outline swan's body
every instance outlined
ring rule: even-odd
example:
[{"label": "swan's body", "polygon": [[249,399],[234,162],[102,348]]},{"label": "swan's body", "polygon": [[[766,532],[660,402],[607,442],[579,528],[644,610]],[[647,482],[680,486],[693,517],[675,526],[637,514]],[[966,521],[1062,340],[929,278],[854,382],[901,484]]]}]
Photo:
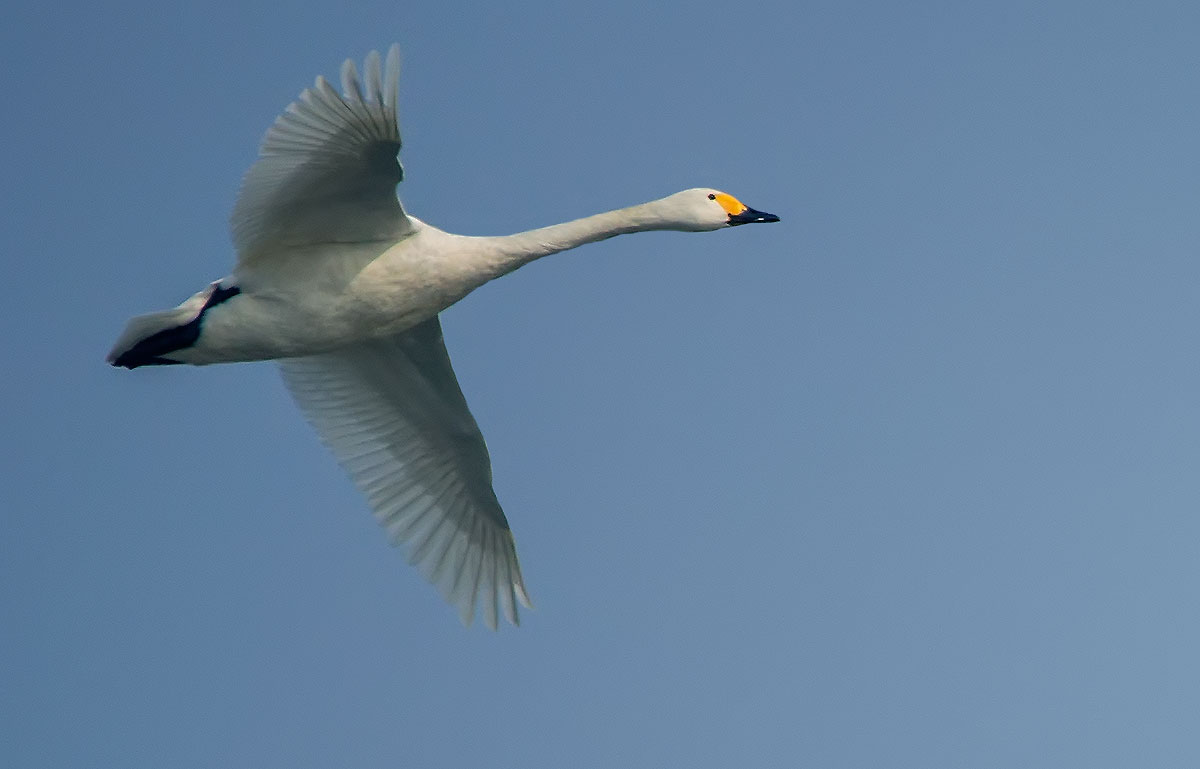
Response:
[{"label": "swan's body", "polygon": [[389,51],[384,83],[378,53],[367,56],[365,94],[352,61],[343,65],[341,97],[321,78],[277,120],[263,143],[260,158],[247,174],[231,221],[239,258],[234,270],[173,309],[132,318],[108,357],[115,366],[202,364],[278,359],[287,385],[303,411],[360,488],[396,543],[410,544],[410,556],[470,622],[480,596],[486,621],[495,628],[500,611],[515,625],[518,600],[529,606],[508,524],[492,490],[488,451],[454,377],[441,335],[438,313],[485,283],[542,256],[624,233],[652,230],[705,231],[750,222],[779,221],[715,190],[691,189],[652,202],[510,236],[467,237],[444,232],[404,213],[394,191],[403,174],[395,157],[400,146],[395,107],[399,65],[396,46]]}]

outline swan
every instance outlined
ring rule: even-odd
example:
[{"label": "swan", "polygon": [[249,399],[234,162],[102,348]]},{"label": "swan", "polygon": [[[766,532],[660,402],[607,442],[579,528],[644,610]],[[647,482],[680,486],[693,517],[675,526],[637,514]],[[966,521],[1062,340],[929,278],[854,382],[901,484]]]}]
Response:
[{"label": "swan", "polygon": [[366,56],[361,79],[352,59],[341,66],[341,95],[322,76],[278,117],[262,141],[259,157],[244,177],[230,220],[237,257],[233,273],[212,283],[174,308],[131,318],[107,358],[116,367],[276,360],[295,402],[365,498],[394,545],[407,545],[409,557],[469,625],[479,610],[493,631],[500,615],[519,625],[518,603],[530,608],[510,527],[493,490],[489,453],[452,370],[437,315],[477,288],[540,257],[626,233],[660,230],[703,231],[780,220],[715,189],[689,189],[654,201],[513,235],[480,238],[447,233],[404,212],[395,191],[403,177],[397,116],[399,49],[393,44],[383,65],[376,50]]}]

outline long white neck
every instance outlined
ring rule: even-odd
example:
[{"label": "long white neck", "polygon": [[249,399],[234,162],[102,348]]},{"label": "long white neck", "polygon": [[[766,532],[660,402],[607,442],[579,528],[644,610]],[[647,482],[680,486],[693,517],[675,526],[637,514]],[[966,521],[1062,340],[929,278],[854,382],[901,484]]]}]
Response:
[{"label": "long white neck", "polygon": [[611,211],[567,222],[507,236],[472,238],[478,245],[481,262],[477,266],[487,279],[499,277],[541,257],[626,233],[659,230],[691,230],[696,228],[680,219],[676,207],[670,204],[671,198],[664,199]]}]

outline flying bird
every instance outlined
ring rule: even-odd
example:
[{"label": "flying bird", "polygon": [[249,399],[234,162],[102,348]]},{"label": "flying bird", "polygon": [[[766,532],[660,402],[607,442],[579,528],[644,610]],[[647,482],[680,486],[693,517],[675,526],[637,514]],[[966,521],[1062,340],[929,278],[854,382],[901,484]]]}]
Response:
[{"label": "flying bird", "polygon": [[487,625],[495,630],[500,613],[517,625],[518,602],[530,608],[510,527],[493,490],[489,453],[452,370],[438,314],[482,285],[543,256],[626,233],[656,230],[705,231],[780,220],[715,189],[690,189],[650,202],[504,237],[475,237],[450,234],[407,214],[395,196],[403,176],[397,115],[399,49],[393,44],[384,63],[374,50],[365,59],[362,78],[350,59],[341,68],[341,94],[322,76],[278,117],[262,142],[259,157],[244,177],[230,220],[237,259],[231,274],[212,283],[174,308],[131,318],[107,358],[117,367],[275,360],[295,402],[363,494],[394,545],[407,545],[409,557],[469,624],[479,608]]}]

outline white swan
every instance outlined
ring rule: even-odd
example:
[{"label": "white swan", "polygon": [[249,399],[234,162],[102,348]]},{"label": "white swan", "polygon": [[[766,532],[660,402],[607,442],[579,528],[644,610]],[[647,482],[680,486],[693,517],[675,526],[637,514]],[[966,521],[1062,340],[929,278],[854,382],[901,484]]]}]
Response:
[{"label": "white swan", "polygon": [[310,422],[364,495],[394,544],[407,543],[410,557],[469,624],[480,600],[485,620],[494,630],[500,613],[517,625],[517,601],[529,606],[509,525],[492,489],[490,462],[485,443],[458,385],[443,342],[438,313],[483,284],[543,256],[621,234],[652,230],[708,231],[751,222],[776,222],[779,217],[750,209],[728,194],[708,189],[691,189],[648,203],[505,237],[471,237],[449,234],[404,213],[394,191],[403,174],[396,156],[401,145],[396,116],[399,52],[393,45],[383,69],[377,51],[365,57],[365,88],[352,61],[343,63],[341,96],[321,76],[276,120],[263,141],[259,158],[246,175],[230,221],[239,258],[231,275],[216,281],[175,308],[132,318],[107,358],[115,366],[213,363],[278,359],[286,385]]}]

